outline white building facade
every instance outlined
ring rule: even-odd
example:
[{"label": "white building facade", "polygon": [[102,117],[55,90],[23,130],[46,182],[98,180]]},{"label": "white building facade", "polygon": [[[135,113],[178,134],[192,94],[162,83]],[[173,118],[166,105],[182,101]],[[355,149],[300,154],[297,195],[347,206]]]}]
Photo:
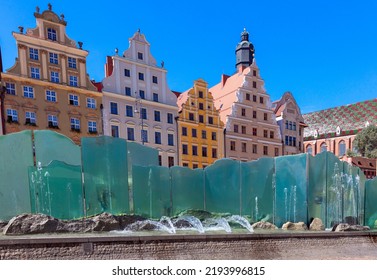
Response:
[{"label": "white building facade", "polygon": [[156,61],[150,52],[150,45],[146,40],[144,35],[137,31],[129,41],[129,48],[120,56],[116,51],[116,55],[107,58],[105,69],[106,75],[103,81],[103,112],[104,134],[110,136],[123,138],[129,141],[134,141],[150,147],[155,148],[159,151],[159,156],[160,164],[164,166],[172,166],[178,164],[177,159],[177,128],[176,119],[178,112],[178,108],[176,102],[176,97],[173,92],[169,89],[166,77],[167,73],[162,61],[161,66],[157,66]]}]

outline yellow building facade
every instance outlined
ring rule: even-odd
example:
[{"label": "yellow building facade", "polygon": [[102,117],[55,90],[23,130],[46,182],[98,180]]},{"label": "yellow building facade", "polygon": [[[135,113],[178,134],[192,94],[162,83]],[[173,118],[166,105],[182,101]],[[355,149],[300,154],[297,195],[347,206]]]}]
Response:
[{"label": "yellow building facade", "polygon": [[102,133],[101,107],[102,95],[92,83],[87,75],[86,64],[86,59],[88,52],[82,49],[82,43],[71,40],[66,34],[66,22],[63,15],[59,16],[51,10],[53,6],[49,5],[48,9],[40,13],[38,6],[34,14],[37,24],[37,28],[29,29],[24,32],[23,27],[19,27],[19,32],[12,32],[17,44],[18,54],[15,64],[2,75],[2,84],[5,88],[4,106],[5,134],[29,129],[34,130],[50,129],[68,136],[79,145],[82,136],[94,136]]},{"label": "yellow building facade", "polygon": [[194,80],[194,87],[180,94],[177,100],[179,111],[177,120],[178,130],[178,151],[179,165],[195,169],[198,168],[204,168],[220,158],[224,158],[224,124],[220,119],[219,112],[214,105],[214,101],[212,95],[208,90],[208,84],[203,79]]}]

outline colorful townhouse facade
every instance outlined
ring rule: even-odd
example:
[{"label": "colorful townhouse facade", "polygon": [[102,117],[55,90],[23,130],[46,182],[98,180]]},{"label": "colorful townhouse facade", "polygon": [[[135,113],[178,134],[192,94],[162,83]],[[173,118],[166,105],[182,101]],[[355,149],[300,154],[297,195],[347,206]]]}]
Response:
[{"label": "colorful townhouse facade", "polygon": [[107,57],[105,68],[105,77],[102,82],[104,130],[104,134],[110,136],[123,138],[129,141],[133,141],[159,150],[159,156],[160,164],[164,166],[172,166],[178,164],[177,153],[177,127],[176,118],[178,113],[177,100],[176,96],[169,88],[167,81],[167,71],[164,67],[164,63],[157,65],[156,60],[152,55],[150,51],[150,44],[139,30],[129,39],[129,48],[119,55],[117,49],[115,55]]},{"label": "colorful townhouse facade", "polygon": [[245,161],[255,160],[262,157],[270,157],[282,155],[282,147],[280,131],[268,93],[264,90],[264,82],[260,75],[259,69],[254,58],[254,46],[249,40],[249,34],[245,29],[241,34],[241,39],[236,48],[236,72],[232,76],[222,75],[221,82],[209,89],[214,98],[216,108],[220,109],[220,118],[225,125],[225,142],[224,157]]},{"label": "colorful townhouse facade", "polygon": [[178,97],[177,101],[179,112],[177,121],[178,125],[178,149],[179,165],[192,168],[204,168],[211,164],[219,158],[223,158],[224,140],[224,125],[220,118],[219,110],[214,105],[214,101],[211,93],[208,89],[208,85],[203,79],[199,79],[194,82],[193,87],[182,93]]},{"label": "colorful townhouse facade", "polygon": [[296,101],[291,92],[285,92],[282,97],[278,100],[272,103],[277,123],[280,128],[280,133],[282,137],[282,155],[291,155],[296,154],[303,153],[304,149],[304,141],[303,143],[304,135],[304,129],[306,126],[299,107]]},{"label": "colorful townhouse facade", "polygon": [[14,65],[5,72],[1,73],[2,83],[5,87],[4,103],[5,129],[4,134],[30,129],[48,129],[56,131],[65,135],[72,139],[75,143],[80,144],[81,137],[101,134],[101,113],[100,108],[102,100],[102,96],[92,84],[87,74],[86,63],[88,51],[82,49],[82,42],[77,43],[66,35],[66,23],[64,15],[59,16],[52,11],[52,7],[49,3],[48,9],[40,13],[38,6],[34,15],[36,19],[36,27],[24,31],[24,27],[19,27],[19,32],[12,32],[18,47],[18,56]]}]

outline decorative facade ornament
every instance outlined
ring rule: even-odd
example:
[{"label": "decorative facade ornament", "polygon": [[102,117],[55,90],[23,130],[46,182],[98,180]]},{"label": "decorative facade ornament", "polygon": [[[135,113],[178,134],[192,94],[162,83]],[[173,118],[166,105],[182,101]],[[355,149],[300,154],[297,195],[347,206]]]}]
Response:
[{"label": "decorative facade ornament", "polygon": [[336,131],[336,135],[339,136],[341,132],[341,130],[339,126],[337,126]]},{"label": "decorative facade ornament", "polygon": [[84,59],[79,58],[78,61],[80,63],[81,63],[85,64],[86,62],[86,60]]},{"label": "decorative facade ornament", "polygon": [[18,44],[18,48],[21,49],[25,49],[26,51],[27,47],[27,46],[22,44]]}]

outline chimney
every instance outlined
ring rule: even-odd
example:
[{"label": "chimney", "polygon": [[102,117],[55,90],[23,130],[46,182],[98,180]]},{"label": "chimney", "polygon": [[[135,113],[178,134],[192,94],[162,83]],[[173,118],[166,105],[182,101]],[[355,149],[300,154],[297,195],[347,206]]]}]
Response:
[{"label": "chimney", "polygon": [[222,74],[221,78],[221,82],[222,86],[224,86],[227,80],[230,76],[223,74]]},{"label": "chimney", "polygon": [[112,75],[113,71],[113,61],[111,56],[107,56],[106,58],[105,71],[105,76],[108,77]]}]

